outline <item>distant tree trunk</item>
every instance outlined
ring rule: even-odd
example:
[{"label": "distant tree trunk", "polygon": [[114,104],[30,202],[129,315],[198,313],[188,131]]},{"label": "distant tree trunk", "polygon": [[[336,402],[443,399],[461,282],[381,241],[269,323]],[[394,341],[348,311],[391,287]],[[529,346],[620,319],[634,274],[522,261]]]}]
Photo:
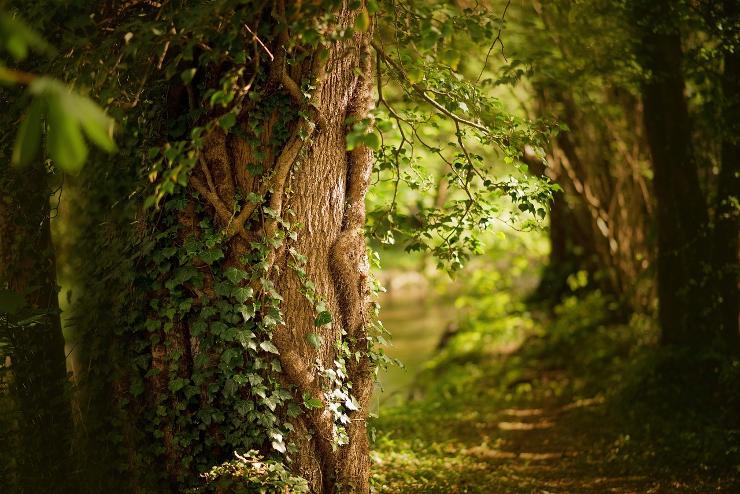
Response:
[{"label": "distant tree trunk", "polygon": [[642,52],[644,68],[652,74],[643,87],[644,120],[651,152],[654,175],[653,184],[657,205],[657,240],[658,248],[657,275],[659,306],[659,316],[663,344],[700,348],[714,343],[712,335],[706,332],[712,324],[712,310],[704,273],[709,257],[707,226],[708,221],[707,208],[699,184],[697,167],[692,147],[689,114],[684,93],[685,85],[682,70],[682,56],[681,39],[677,27],[668,25],[672,22],[670,2],[654,2],[640,20],[642,24]]},{"label": "distant tree trunk", "polygon": [[[740,55],[737,45],[734,51],[725,55],[722,79],[723,103],[721,167],[718,180],[717,202],[715,212],[715,228],[713,242],[713,270],[718,276],[718,290],[721,297],[718,319],[728,348],[737,353],[740,349],[739,307],[740,295],[738,288],[740,269],[738,254],[740,247],[739,237],[740,233],[740,142],[738,136],[740,129],[737,120],[740,113]],[[736,1],[725,2],[725,18],[736,19],[740,9]]]},{"label": "distant tree trunk", "polygon": [[54,249],[51,240],[49,195],[46,172],[42,163],[38,162],[23,170],[6,168],[0,172],[0,285],[24,296],[29,311],[42,315],[36,323],[11,330],[10,339],[11,350],[12,392],[18,415],[21,450],[14,453],[17,460],[17,484],[21,492],[34,493],[62,493],[73,492],[71,479],[74,474],[70,439],[74,428],[66,390],[67,382],[64,342],[60,320]]},{"label": "distant tree trunk", "polygon": [[620,299],[629,310],[647,310],[651,299],[650,277],[646,275],[652,257],[647,239],[652,207],[644,178],[639,166],[647,152],[647,145],[631,119],[641,111],[635,98],[618,88],[606,88],[603,96],[613,108],[621,110],[621,114],[613,110],[607,118],[594,102],[564,87],[558,87],[559,82],[552,81],[553,87],[541,87],[538,91],[538,110],[543,116],[553,114],[570,128],[551,140],[546,174],[563,188],[563,192],[556,195],[550,211],[550,257],[536,296],[557,298],[569,289],[566,279],[580,269],[589,273],[589,286],[598,287]]}]

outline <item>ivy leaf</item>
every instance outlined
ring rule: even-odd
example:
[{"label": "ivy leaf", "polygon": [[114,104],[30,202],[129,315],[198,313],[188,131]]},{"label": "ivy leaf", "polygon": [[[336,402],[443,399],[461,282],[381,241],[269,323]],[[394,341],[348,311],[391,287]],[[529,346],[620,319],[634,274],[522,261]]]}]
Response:
[{"label": "ivy leaf", "polygon": [[313,409],[322,408],[323,404],[321,400],[317,398],[312,397],[308,399],[304,399],[304,406],[308,409]]},{"label": "ivy leaf", "polygon": [[356,411],[360,409],[353,397],[350,397],[345,400],[344,404],[347,409],[352,411]]},{"label": "ivy leaf", "polygon": [[187,380],[183,378],[177,378],[169,382],[169,388],[171,392],[176,392],[181,389],[187,384]]},{"label": "ivy leaf", "polygon": [[264,341],[259,344],[261,349],[265,351],[270,353],[279,354],[279,352],[276,346],[270,341]]},{"label": "ivy leaf", "polygon": [[255,308],[253,304],[241,304],[236,307],[236,309],[242,316],[245,322],[249,321],[255,314]]},{"label": "ivy leaf", "polygon": [[325,325],[331,323],[332,319],[331,313],[325,310],[318,314],[314,322],[315,326],[317,327]]},{"label": "ivy leaf", "polygon": [[286,452],[286,448],[284,442],[274,440],[271,444],[274,449],[281,453],[285,453]]},{"label": "ivy leaf", "polygon": [[218,121],[220,127],[225,130],[228,130],[236,124],[236,114],[229,112],[220,117]]},{"label": "ivy leaf", "polygon": [[248,277],[248,274],[244,271],[234,267],[229,267],[231,268],[226,269],[224,273],[225,276],[231,283],[236,284],[242,281]]},{"label": "ivy leaf", "polygon": [[323,338],[319,335],[315,333],[312,332],[307,335],[307,339],[309,343],[314,349],[318,349],[322,346]]},{"label": "ivy leaf", "polygon": [[232,292],[234,297],[241,303],[243,303],[247,300],[252,297],[254,292],[251,287],[241,287],[236,289]]}]

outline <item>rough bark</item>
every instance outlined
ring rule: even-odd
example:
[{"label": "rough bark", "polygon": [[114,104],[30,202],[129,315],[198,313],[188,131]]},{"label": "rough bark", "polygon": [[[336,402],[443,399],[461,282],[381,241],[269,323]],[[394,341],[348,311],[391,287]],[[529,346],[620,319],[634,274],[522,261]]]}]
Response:
[{"label": "rough bark", "polygon": [[[307,342],[307,335],[315,331],[312,308],[302,295],[299,281],[287,266],[288,260],[285,250],[275,261],[279,271],[275,283],[285,300],[284,315],[286,324],[277,331],[275,338],[289,380],[314,396],[323,396],[320,377],[310,364],[317,359],[329,369],[336,356],[335,342],[344,331],[355,350],[367,350],[366,329],[367,274],[368,266],[363,233],[365,213],[364,201],[371,169],[371,153],[364,147],[349,152],[345,151],[346,120],[365,116],[369,108],[371,69],[367,38],[356,36],[352,45],[340,47],[332,55],[328,64],[331,68],[322,83],[319,112],[324,123],[316,132],[299,167],[294,170],[286,187],[293,192],[285,205],[295,213],[295,219],[303,225],[297,240],[289,245],[307,256],[307,274],[324,298],[333,316],[333,325],[319,329],[324,345],[315,351]],[[309,480],[315,492],[332,493],[339,486],[351,491],[368,492],[368,450],[365,421],[372,384],[368,359],[364,355],[358,364],[347,368],[353,391],[360,407],[348,429],[349,445],[335,449],[331,445],[333,418],[326,408],[297,420],[297,430],[315,430],[312,436],[295,435],[300,452],[296,459],[296,471]],[[360,68],[362,76],[354,75],[354,68]]]},{"label": "rough bark", "polygon": [[[293,471],[308,480],[313,493],[369,492],[369,471],[366,420],[372,384],[372,369],[367,355],[368,265],[364,235],[365,210],[364,205],[372,164],[372,154],[365,146],[346,151],[347,122],[367,117],[371,102],[372,65],[369,51],[369,33],[357,33],[350,40],[334,42],[326,60],[313,53],[300,63],[286,64],[285,54],[289,33],[282,31],[270,49],[276,56],[270,66],[265,91],[281,92],[309,114],[311,122],[298,118],[288,125],[289,135],[282,146],[276,147],[269,138],[274,123],[284,115],[275,115],[261,130],[259,151],[237,135],[216,130],[206,137],[202,154],[189,180],[189,189],[228,236],[225,266],[235,266],[248,271],[258,267],[245,265],[240,259],[250,248],[250,242],[272,237],[280,228],[276,220],[259,214],[260,206],[246,202],[235,215],[231,206],[251,192],[265,196],[268,208],[300,228],[295,239],[286,238],[267,258],[267,276],[283,299],[280,306],[284,323],[272,333],[272,342],[277,347],[282,370],[279,377],[301,403],[304,393],[322,400],[324,406],[290,419],[295,432],[287,439],[298,448],[290,457]],[[340,447],[333,443],[335,419],[328,406],[325,383],[319,369],[335,367],[338,340],[346,341],[351,352],[360,352],[358,360],[347,361],[347,379],[360,410],[350,413],[351,421],[346,427],[350,443]],[[185,320],[173,331],[163,334],[162,342],[152,348],[152,367],[164,371],[150,381],[149,396],[165,393],[168,355],[179,354],[178,376],[188,378],[200,349]],[[305,272],[332,315],[332,324],[316,328],[314,307],[305,297],[303,283],[291,267],[291,251],[307,256]],[[164,425],[163,445],[166,468],[173,481],[185,474],[180,463],[181,453],[172,439],[176,424],[170,423]],[[179,214],[183,235],[197,234],[199,219],[192,203]],[[354,12],[346,8],[337,14],[339,27],[345,28],[353,24]],[[308,80],[315,87],[309,106],[298,86]],[[245,133],[249,131],[250,111],[248,106],[237,120]],[[261,163],[265,173],[259,178],[248,174],[247,166]],[[308,334],[319,333],[322,342],[318,349],[309,344]],[[200,304],[208,304],[208,280]],[[285,15],[278,4],[277,18]],[[227,458],[232,452],[219,452]]]},{"label": "rough bark", "polygon": [[11,391],[18,416],[20,449],[15,455],[17,462],[16,481],[20,492],[72,492],[75,468],[72,463],[71,442],[73,423],[67,392],[67,377],[64,343],[60,320],[55,255],[51,239],[49,193],[44,165],[38,161],[26,169],[18,170],[5,168],[0,174],[0,286],[23,295],[26,301],[25,318],[34,313],[41,315],[37,323],[13,328],[10,332],[12,384]]}]

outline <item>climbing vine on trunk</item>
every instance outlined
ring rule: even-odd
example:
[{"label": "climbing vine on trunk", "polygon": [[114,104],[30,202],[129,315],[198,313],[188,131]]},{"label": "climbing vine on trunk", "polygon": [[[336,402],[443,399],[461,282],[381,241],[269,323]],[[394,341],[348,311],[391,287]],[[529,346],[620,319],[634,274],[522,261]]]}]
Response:
[{"label": "climbing vine on trunk", "polygon": [[[263,482],[262,488],[291,488],[316,492],[369,492],[369,463],[367,420],[377,366],[389,362],[382,349],[384,329],[378,320],[365,235],[368,221],[372,235],[385,240],[395,236],[411,250],[425,248],[439,256],[441,266],[456,270],[482,246],[479,236],[493,221],[502,197],[516,205],[515,214],[542,220],[551,190],[548,183],[530,178],[523,168],[498,180],[493,176],[497,159],[511,166],[528,142],[540,151],[550,127],[506,114],[501,104],[437,56],[454,43],[488,43],[503,21],[485,9],[451,9],[443,2],[418,5],[369,1],[279,2],[220,0],[209,2],[104,2],[70,11],[52,8],[35,14],[41,19],[67,19],[94,33],[95,46],[63,37],[64,51],[82,54],[40,66],[39,72],[72,74],[100,100],[119,124],[116,157],[94,156],[76,180],[74,257],[79,292],[73,304],[79,441],[86,448],[84,483],[91,492],[220,489],[221,482]],[[418,147],[448,169],[441,179],[449,184],[448,200],[424,206],[415,217],[400,208],[407,190],[418,186],[405,169],[421,170]],[[366,198],[372,185],[396,187],[391,204],[375,201],[366,213]],[[455,142],[437,148],[423,137],[438,127],[454,127]],[[472,33],[457,41],[443,35],[456,30]]]}]

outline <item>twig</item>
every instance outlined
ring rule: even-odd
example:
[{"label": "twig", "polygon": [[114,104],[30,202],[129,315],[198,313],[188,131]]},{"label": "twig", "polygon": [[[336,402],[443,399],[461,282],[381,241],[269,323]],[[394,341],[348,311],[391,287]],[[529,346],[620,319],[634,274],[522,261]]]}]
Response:
[{"label": "twig", "polygon": [[475,83],[479,82],[487,65],[490,55],[497,42],[501,44],[501,54],[505,61],[509,62],[504,53],[504,45],[501,36],[505,17],[511,2],[511,0],[508,0],[501,17],[501,23],[496,37],[491,44],[484,61],[484,63],[478,76]]},{"label": "twig", "polygon": [[275,58],[268,48],[257,35],[256,33],[252,31],[250,27],[246,24],[245,23],[245,27],[250,34],[252,34],[254,40],[262,47],[269,57],[271,61],[274,61],[274,57]]},{"label": "twig", "polygon": [[[411,83],[411,87],[415,93],[440,112],[449,118],[456,122],[469,126],[487,134],[490,132],[485,126],[459,116],[446,109],[445,107],[435,100],[427,95],[425,90],[417,84]],[[408,81],[405,73],[401,67],[393,60],[385,54],[381,47],[374,42],[372,42],[372,46],[385,62],[396,70],[404,79]]]}]

